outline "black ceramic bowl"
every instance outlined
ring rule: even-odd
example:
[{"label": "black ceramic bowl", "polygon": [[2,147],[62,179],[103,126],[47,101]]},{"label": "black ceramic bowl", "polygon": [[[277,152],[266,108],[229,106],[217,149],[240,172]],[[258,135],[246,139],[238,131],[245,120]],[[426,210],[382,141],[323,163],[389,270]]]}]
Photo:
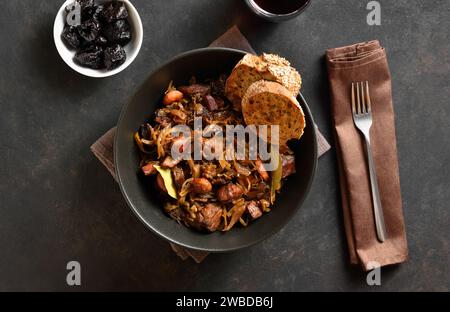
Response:
[{"label": "black ceramic bowl", "polygon": [[292,217],[302,204],[309,191],[315,173],[317,158],[317,148],[316,137],[313,120],[309,109],[303,97],[299,95],[299,101],[304,111],[306,119],[306,128],[301,140],[291,145],[296,155],[297,173],[289,177],[277,199],[276,203],[271,212],[253,222],[247,228],[237,226],[228,232],[203,233],[195,231],[177,223],[164,213],[162,204],[159,200],[153,185],[145,184],[137,174],[139,161],[139,156],[133,138],[133,134],[144,120],[150,117],[162,102],[162,96],[170,80],[174,81],[175,85],[187,84],[191,76],[195,76],[199,79],[218,76],[222,73],[230,73],[234,66],[243,56],[245,52],[237,50],[222,48],[206,48],[187,52],[177,56],[156,70],[139,88],[136,93],[124,107],[119,120],[115,140],[115,166],[121,190],[128,204],[141,221],[154,232],[167,240],[179,245],[194,249],[215,252],[231,251],[250,246],[267,238],[281,229]]}]

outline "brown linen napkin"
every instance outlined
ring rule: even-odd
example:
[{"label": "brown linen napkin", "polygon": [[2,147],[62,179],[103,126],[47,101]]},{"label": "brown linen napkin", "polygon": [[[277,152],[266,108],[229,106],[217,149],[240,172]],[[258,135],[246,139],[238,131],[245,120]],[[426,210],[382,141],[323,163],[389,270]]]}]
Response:
[{"label": "brown linen napkin", "polygon": [[[114,127],[107,132],[101,137],[91,146],[91,150],[93,153],[108,170],[116,181],[117,181],[114,164],[113,145],[116,128]],[[213,42],[210,46],[219,47],[226,47],[238,49],[246,51],[250,53],[255,53],[245,37],[242,34],[236,26],[232,26],[228,31]],[[171,243],[170,242],[171,247],[178,256],[184,260],[190,257],[198,263],[202,262],[208,254],[207,252],[199,251],[190,249]],[[316,126],[316,130],[318,147],[318,153],[319,157],[329,150],[330,146]]]},{"label": "brown linen napkin", "polygon": [[[394,116],[391,89],[391,79],[385,51],[377,40],[339,48],[327,50],[328,75],[330,83],[332,102],[332,111],[335,133],[344,221],[350,256],[351,264],[361,264],[366,271],[377,265],[381,266],[404,262],[407,258],[408,254],[402,208],[395,131]],[[371,130],[371,139],[372,151],[377,173],[377,177],[388,237],[384,243],[380,243],[377,239],[372,205],[370,184],[362,137],[354,125],[352,117],[350,102],[351,82],[369,81],[373,116],[373,124]]]}]

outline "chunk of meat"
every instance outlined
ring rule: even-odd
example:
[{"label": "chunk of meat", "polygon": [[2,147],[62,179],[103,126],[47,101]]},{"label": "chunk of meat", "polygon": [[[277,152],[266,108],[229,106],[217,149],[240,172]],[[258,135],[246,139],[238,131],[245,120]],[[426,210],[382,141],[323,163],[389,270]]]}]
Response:
[{"label": "chunk of meat", "polygon": [[219,188],[217,192],[217,197],[219,201],[223,202],[227,202],[240,198],[243,194],[244,190],[241,187],[237,185],[232,183],[229,183]]},{"label": "chunk of meat", "polygon": [[155,121],[161,125],[161,127],[165,128],[166,127],[171,123],[171,119],[167,117],[157,116],[155,119]]},{"label": "chunk of meat", "polygon": [[221,223],[222,209],[219,205],[213,203],[209,203],[200,210],[196,215],[195,220],[189,220],[189,224],[197,229],[202,230],[206,230],[212,232],[216,231]]},{"label": "chunk of meat", "polygon": [[218,109],[220,109],[224,107],[225,105],[225,104],[224,100],[220,97],[215,96],[214,99],[218,107]]},{"label": "chunk of meat", "polygon": [[164,167],[168,168],[172,168],[176,166],[182,159],[182,158],[175,159],[173,158],[169,155],[170,156],[166,156],[166,157],[162,163],[161,165]]},{"label": "chunk of meat", "polygon": [[182,86],[177,89],[183,93],[183,94],[190,95],[198,94],[203,96],[210,93],[210,87],[206,85],[200,84],[193,84],[189,86]]},{"label": "chunk of meat", "polygon": [[203,98],[203,103],[209,111],[214,111],[219,109],[218,105],[214,97],[210,95],[205,95]]},{"label": "chunk of meat", "polygon": [[259,174],[263,180],[268,181],[269,179],[269,175],[267,171],[265,170],[263,162],[260,160],[256,160],[255,162],[256,168]]},{"label": "chunk of meat", "polygon": [[191,183],[191,185],[193,192],[200,194],[211,192],[212,188],[212,184],[211,183],[208,179],[204,178],[194,178]]},{"label": "chunk of meat", "polygon": [[292,174],[296,172],[295,161],[295,157],[292,155],[281,155],[282,165],[282,178],[285,178]]},{"label": "chunk of meat", "polygon": [[247,192],[246,197],[248,199],[260,199],[266,196],[270,191],[268,184],[263,181],[261,181],[261,182],[254,186],[253,186],[249,192]]},{"label": "chunk of meat", "polygon": [[143,165],[141,169],[145,176],[149,176],[155,173],[156,173],[156,168],[152,165],[154,164],[148,163],[150,164]]},{"label": "chunk of meat", "polygon": [[224,177],[216,177],[212,179],[212,184],[215,185],[224,185],[228,182],[227,181]]},{"label": "chunk of meat", "polygon": [[167,194],[168,193],[166,187],[164,183],[164,180],[162,176],[158,172],[157,178],[156,176],[156,181],[155,181],[157,189],[161,192],[165,194]]},{"label": "chunk of meat", "polygon": [[252,201],[247,204],[246,208],[252,220],[254,220],[262,216],[262,212],[259,206],[255,201]]},{"label": "chunk of meat", "polygon": [[156,116],[155,121],[161,125],[164,129],[166,127],[173,122],[171,115],[170,116],[168,112],[171,110],[167,109],[163,108],[164,109],[158,109],[156,112]]},{"label": "chunk of meat", "polygon": [[184,171],[181,167],[175,166],[172,170],[172,174],[174,182],[177,188],[177,189],[181,189],[182,186],[185,181],[185,176]]}]

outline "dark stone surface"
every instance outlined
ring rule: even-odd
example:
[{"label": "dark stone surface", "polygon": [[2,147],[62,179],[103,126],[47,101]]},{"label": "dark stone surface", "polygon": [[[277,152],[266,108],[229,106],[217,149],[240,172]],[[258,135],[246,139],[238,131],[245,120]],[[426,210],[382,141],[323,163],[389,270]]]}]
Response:
[{"label": "dark stone surface", "polygon": [[[53,44],[52,31],[53,20],[62,1],[3,1],[0,6],[0,101],[1,105],[0,124],[0,290],[230,290],[275,290],[279,291],[326,290],[450,290],[450,260],[449,124],[450,59],[448,1],[382,1],[382,26],[366,25],[366,0],[313,0],[311,6],[297,19],[281,24],[270,24],[252,16],[241,0],[133,1],[141,14],[145,32],[141,54],[127,70],[111,78],[96,80],[80,76],[67,67],[59,57]],[[411,259],[401,266],[382,269],[382,287],[368,287],[361,269],[349,265],[344,236],[337,179],[335,154],[330,152],[320,160],[317,175],[310,195],[303,208],[281,232],[257,246],[236,253],[211,255],[200,265],[177,258],[168,245],[145,228],[126,205],[115,182],[89,151],[89,147],[98,137],[115,124],[122,106],[144,78],[159,64],[179,52],[205,46],[233,24],[238,24],[257,51],[271,51],[287,57],[303,74],[305,95],[320,128],[331,142],[328,88],[323,56],[325,49],[370,39],[380,39],[387,49],[392,73],[404,211]],[[66,263],[71,260],[80,261],[82,268],[82,286],[69,288],[65,283]]]}]

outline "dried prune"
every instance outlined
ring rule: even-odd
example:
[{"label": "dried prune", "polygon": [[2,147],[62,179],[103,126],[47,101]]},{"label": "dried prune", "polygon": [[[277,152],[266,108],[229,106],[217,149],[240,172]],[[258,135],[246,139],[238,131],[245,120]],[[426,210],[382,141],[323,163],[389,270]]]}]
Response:
[{"label": "dried prune", "polygon": [[95,43],[96,45],[104,47],[108,45],[108,40],[104,37],[102,36],[100,36],[96,38]]},{"label": "dried prune", "polygon": [[80,35],[84,40],[88,42],[92,42],[97,38],[100,33],[101,29],[101,26],[99,21],[95,19],[90,19],[88,20],[83,22],[80,26],[78,30]]},{"label": "dried prune", "polygon": [[132,37],[131,30],[130,26],[127,20],[118,20],[108,24],[104,27],[103,34],[109,42],[114,43],[118,43],[122,45],[122,46],[126,44],[130,41]]},{"label": "dried prune", "polygon": [[115,45],[107,48],[106,48],[104,52],[104,63],[106,67],[106,69],[110,70],[116,68],[124,63],[126,59],[126,54],[123,48],[118,44]]},{"label": "dried prune", "polygon": [[126,19],[128,16],[128,11],[124,3],[120,1],[112,1],[110,2],[109,2],[104,5],[104,9],[102,12],[102,18],[108,23],[110,23],[114,21],[122,19]]},{"label": "dried prune", "polygon": [[104,53],[102,48],[97,46],[93,46],[86,49],[80,51],[76,53],[74,60],[79,64],[85,66],[95,69],[99,69],[103,67],[104,65],[103,59],[103,55]]},{"label": "dried prune", "polygon": [[93,7],[94,5],[94,0],[77,0],[77,1],[80,5],[82,10],[86,9],[87,8]]},{"label": "dried prune", "polygon": [[92,18],[96,20],[100,20],[104,6],[102,5],[95,5],[97,6],[89,7],[82,11],[82,20],[85,21]]},{"label": "dried prune", "polygon": [[81,43],[81,42],[77,29],[77,27],[71,26],[66,26],[61,36],[62,36],[63,41],[70,47],[75,48],[75,49],[80,47]]}]

